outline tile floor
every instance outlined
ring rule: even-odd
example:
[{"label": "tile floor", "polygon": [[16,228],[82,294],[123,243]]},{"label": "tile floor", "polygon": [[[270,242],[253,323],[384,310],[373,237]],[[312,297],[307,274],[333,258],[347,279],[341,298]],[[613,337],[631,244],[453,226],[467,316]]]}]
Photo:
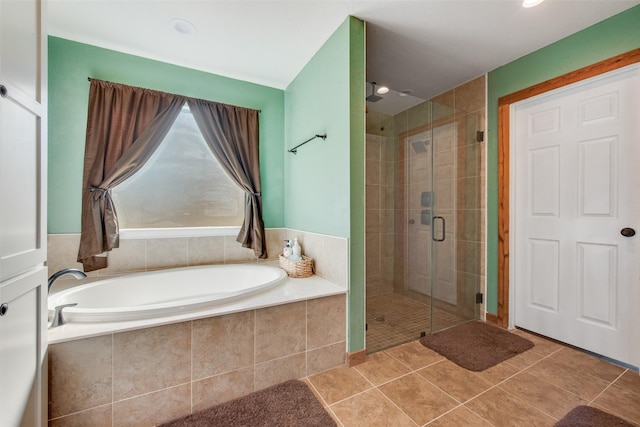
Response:
[{"label": "tile floor", "polygon": [[640,377],[638,373],[607,362],[590,355],[519,330],[512,332],[534,341],[534,348],[482,372],[471,372],[457,366],[415,341],[369,355],[366,362],[351,368],[339,367],[304,379],[341,427],[412,426],[552,426],[576,405],[591,405],[614,414],[640,426]]},{"label": "tile floor", "polygon": [[[422,302],[397,293],[390,293],[382,295],[367,297],[366,303],[367,341],[367,352],[372,353],[414,340],[419,338],[422,331],[429,333],[431,329],[431,309],[428,303]],[[456,315],[434,307],[434,315],[433,322],[435,330],[443,329],[469,321]]]}]

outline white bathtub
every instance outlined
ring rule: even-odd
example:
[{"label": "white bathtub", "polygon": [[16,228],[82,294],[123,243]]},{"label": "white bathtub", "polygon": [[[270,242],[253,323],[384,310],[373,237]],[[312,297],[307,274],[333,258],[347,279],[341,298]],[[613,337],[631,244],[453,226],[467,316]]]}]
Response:
[{"label": "white bathtub", "polygon": [[[64,308],[63,313],[66,324],[56,327],[50,327],[48,331],[48,343],[52,344],[170,324],[255,310],[280,305],[347,293],[347,288],[316,275],[306,278],[299,279],[287,277],[279,268],[277,260],[255,263],[210,266],[205,268],[219,269],[217,273],[236,271],[241,278],[247,272],[256,272],[255,268],[267,267],[270,272],[284,275],[282,282],[246,293],[208,302],[200,306],[192,306],[188,309],[181,309],[183,301],[174,309],[163,307],[152,316],[143,318],[124,320],[126,309],[120,307],[114,316],[109,315],[112,320],[99,320],[100,315],[89,321],[79,321],[77,316],[81,316],[82,306]],[[104,301],[112,298],[123,301],[129,306],[133,298],[138,298],[139,291],[133,291],[135,284],[131,286],[129,280],[156,274],[179,275],[177,287],[182,291],[188,285],[181,274],[192,268],[182,268],[155,272],[124,275],[83,285],[53,294],[49,297],[48,304],[51,316],[56,305],[76,302],[73,291],[89,288],[96,284],[112,283],[100,289],[105,295],[90,299],[105,307]],[[152,289],[141,294],[157,297],[161,295],[156,284]],[[157,298],[155,304],[176,305]],[[99,311],[105,308],[97,307],[91,310]],[[145,306],[139,300],[136,306]],[[185,296],[180,294],[177,299],[181,299]],[[239,282],[234,276],[233,283]]]},{"label": "white bathtub", "polygon": [[133,274],[101,280],[66,290],[50,296],[48,300],[48,307],[51,314],[56,306],[77,303],[77,306],[63,308],[63,314],[66,323],[76,323],[119,322],[170,316],[182,313],[195,311],[227,303],[265,290],[283,283],[287,278],[286,273],[278,267],[260,264],[232,264],[209,266],[181,268]]}]

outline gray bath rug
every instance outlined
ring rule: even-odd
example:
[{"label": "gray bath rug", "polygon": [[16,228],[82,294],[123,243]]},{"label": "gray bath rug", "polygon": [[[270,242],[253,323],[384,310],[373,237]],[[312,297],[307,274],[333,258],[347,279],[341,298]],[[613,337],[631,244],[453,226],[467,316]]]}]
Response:
[{"label": "gray bath rug", "polygon": [[530,341],[503,329],[480,322],[471,322],[440,332],[420,338],[421,344],[435,351],[463,368],[473,371],[482,371],[532,348],[534,344]]},{"label": "gray bath rug", "polygon": [[292,427],[335,427],[336,424],[332,418],[324,409],[313,393],[306,384],[298,380],[292,380],[252,393],[248,395],[161,425],[160,427],[208,427],[213,426],[236,427],[271,427],[275,426]]},{"label": "gray bath rug", "polygon": [[593,407],[585,406],[578,406],[570,411],[569,413],[554,425],[554,427],[600,427],[604,426],[609,427],[634,427],[635,425],[628,422],[608,413]]}]

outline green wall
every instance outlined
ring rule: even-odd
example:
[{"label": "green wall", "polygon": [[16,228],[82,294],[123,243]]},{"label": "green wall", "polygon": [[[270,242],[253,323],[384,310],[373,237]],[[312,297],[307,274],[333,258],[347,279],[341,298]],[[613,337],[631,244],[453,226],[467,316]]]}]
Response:
[{"label": "green wall", "polygon": [[488,222],[487,241],[487,312],[497,314],[497,280],[498,276],[497,237],[497,186],[498,182],[497,117],[498,99],[503,96],[617,55],[640,47],[640,6],[636,6],[624,12],[501,67],[488,74],[488,163],[487,186],[488,190],[487,213]]},{"label": "green wall", "polygon": [[285,90],[285,148],[289,149],[315,135],[327,133],[326,140],[316,139],[299,148],[297,154],[285,153],[285,225],[290,228],[349,238],[350,266],[349,303],[349,352],[364,349],[364,130],[365,118],[364,107],[365,53],[364,22],[349,16]]},{"label": "green wall", "polygon": [[82,176],[89,84],[88,77],[137,86],[260,110],[260,152],[264,219],[266,227],[284,227],[284,155],[284,91],[113,51],[50,36],[48,40],[49,64],[49,120],[48,219],[48,233],[78,233],[80,229],[80,215]]}]

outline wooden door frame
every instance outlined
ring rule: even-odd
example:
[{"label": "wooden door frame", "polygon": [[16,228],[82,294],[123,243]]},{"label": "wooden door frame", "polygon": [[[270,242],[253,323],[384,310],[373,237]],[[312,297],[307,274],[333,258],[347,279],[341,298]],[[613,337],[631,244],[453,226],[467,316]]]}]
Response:
[{"label": "wooden door frame", "polygon": [[582,68],[504,96],[498,99],[498,296],[498,309],[496,322],[499,326],[508,327],[509,317],[509,293],[510,289],[509,276],[509,262],[510,232],[509,228],[510,214],[510,164],[510,112],[512,104],[532,97],[553,90],[629,65],[640,62],[640,48],[633,50]]}]

